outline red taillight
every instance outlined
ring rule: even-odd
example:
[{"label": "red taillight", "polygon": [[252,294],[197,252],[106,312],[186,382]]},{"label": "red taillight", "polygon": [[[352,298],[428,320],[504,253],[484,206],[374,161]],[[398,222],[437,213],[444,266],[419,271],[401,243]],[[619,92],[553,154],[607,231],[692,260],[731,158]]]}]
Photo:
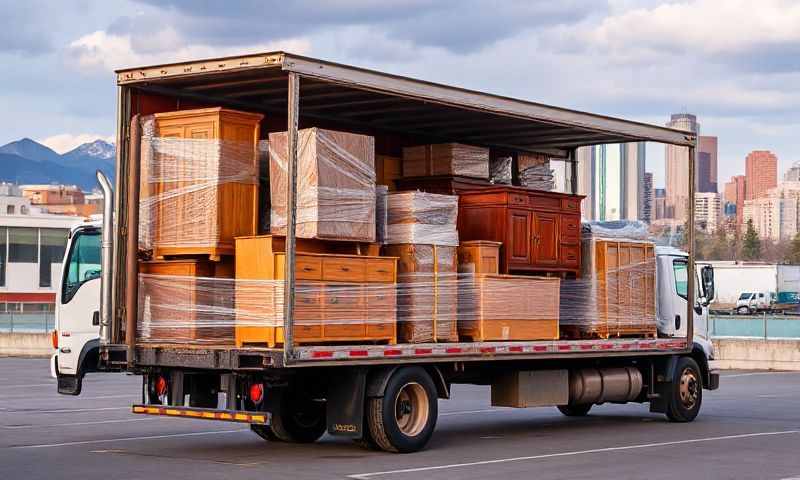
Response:
[{"label": "red taillight", "polygon": [[255,383],[250,385],[249,392],[249,398],[252,403],[257,405],[263,400],[264,394],[264,389],[263,384],[259,383]]},{"label": "red taillight", "polygon": [[155,382],[155,392],[158,397],[161,397],[167,394],[168,384],[166,380],[163,376],[158,376]]},{"label": "red taillight", "polygon": [[51,339],[52,345],[54,349],[58,349],[58,332],[59,331],[55,330],[51,332]]}]

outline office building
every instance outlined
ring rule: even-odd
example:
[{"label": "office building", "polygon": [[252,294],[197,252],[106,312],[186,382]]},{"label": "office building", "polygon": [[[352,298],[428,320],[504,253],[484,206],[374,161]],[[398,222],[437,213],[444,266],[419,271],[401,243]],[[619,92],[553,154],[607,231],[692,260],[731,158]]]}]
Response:
[{"label": "office building", "polygon": [[654,198],[653,179],[653,174],[650,172],[645,172],[644,176],[643,195],[643,208],[640,217],[641,220],[647,223],[651,223],[653,219]]},{"label": "office building", "polygon": [[576,153],[578,165],[578,193],[586,196],[582,205],[582,214],[585,219],[596,220],[617,220],[622,219],[639,220],[644,210],[645,143],[635,143],[599,145],[579,148]]},{"label": "office building", "polygon": [[655,188],[654,191],[654,197],[653,210],[654,216],[653,220],[660,220],[665,218],[666,203],[666,193],[665,189],[661,188]]},{"label": "office building", "polygon": [[722,210],[720,193],[712,192],[696,192],[694,197],[695,217],[695,224],[698,229],[707,233],[712,233],[716,230],[720,223]]},{"label": "office building", "polygon": [[752,220],[755,229],[761,237],[775,241],[793,239],[800,229],[800,182],[783,182],[779,185],[767,191],[765,195],[757,198],[745,201],[743,216],[744,222]]},{"label": "office building", "polygon": [[784,181],[796,182],[800,180],[800,162],[795,162],[787,171],[784,175]]},{"label": "office building", "polygon": [[[665,217],[683,221],[687,216],[687,208],[689,200],[689,187],[688,183],[689,173],[688,147],[671,145],[665,145],[666,186]],[[665,124],[668,127],[698,134],[701,129],[694,114],[682,113],[680,114],[672,114],[670,121]]]},{"label": "office building", "polygon": [[768,191],[777,186],[777,167],[778,159],[771,151],[752,151],[747,155],[745,164],[746,188],[745,198],[749,200],[766,197]]},{"label": "office building", "polygon": [[725,184],[724,190],[723,201],[725,205],[733,205],[736,218],[736,225],[743,225],[743,215],[746,190],[746,177],[743,175],[732,176],[730,181]]},{"label": "office building", "polygon": [[718,192],[718,140],[716,136],[699,136],[698,141],[697,161],[696,182],[696,192]]}]

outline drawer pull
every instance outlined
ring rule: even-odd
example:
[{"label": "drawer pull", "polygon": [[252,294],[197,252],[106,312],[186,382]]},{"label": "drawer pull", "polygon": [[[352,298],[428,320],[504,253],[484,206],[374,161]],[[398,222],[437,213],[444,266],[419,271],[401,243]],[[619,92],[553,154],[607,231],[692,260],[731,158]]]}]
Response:
[{"label": "drawer pull", "polygon": [[350,268],[345,266],[343,266],[342,265],[341,270],[345,272],[349,272],[350,270]]},{"label": "drawer pull", "polygon": [[303,266],[303,271],[308,272],[315,270],[313,268],[309,266],[305,266],[304,268]]},{"label": "drawer pull", "polygon": [[378,269],[377,272],[380,273],[388,273],[388,270],[382,269]]}]

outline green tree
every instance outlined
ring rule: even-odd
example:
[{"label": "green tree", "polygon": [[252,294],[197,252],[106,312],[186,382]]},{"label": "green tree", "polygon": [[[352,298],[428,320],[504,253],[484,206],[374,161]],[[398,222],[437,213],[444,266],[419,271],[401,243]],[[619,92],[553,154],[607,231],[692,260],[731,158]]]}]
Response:
[{"label": "green tree", "polygon": [[730,260],[734,259],[735,254],[731,249],[731,243],[729,240],[725,227],[721,223],[715,231],[709,242],[709,250],[707,256],[709,260]]},{"label": "green tree", "polygon": [[789,249],[784,258],[787,263],[795,265],[800,265],[800,233],[795,235],[789,246]]},{"label": "green tree", "polygon": [[742,246],[742,257],[746,260],[759,260],[761,256],[761,242],[753,224],[752,219],[747,221],[747,227]]}]

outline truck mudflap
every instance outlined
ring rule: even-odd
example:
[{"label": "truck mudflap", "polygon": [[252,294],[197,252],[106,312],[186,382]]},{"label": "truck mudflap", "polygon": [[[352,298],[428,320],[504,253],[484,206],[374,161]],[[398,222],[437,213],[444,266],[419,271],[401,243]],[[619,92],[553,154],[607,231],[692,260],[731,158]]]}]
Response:
[{"label": "truck mudflap", "polygon": [[148,405],[132,405],[132,413],[137,414],[178,417],[207,420],[225,421],[230,422],[263,425],[269,425],[271,418],[269,412],[252,412],[229,410],[224,410],[201,408],[178,406]]},{"label": "truck mudflap", "polygon": [[719,389],[720,375],[718,371],[713,370],[709,372],[708,379],[708,383],[705,389],[711,390],[715,390]]}]

